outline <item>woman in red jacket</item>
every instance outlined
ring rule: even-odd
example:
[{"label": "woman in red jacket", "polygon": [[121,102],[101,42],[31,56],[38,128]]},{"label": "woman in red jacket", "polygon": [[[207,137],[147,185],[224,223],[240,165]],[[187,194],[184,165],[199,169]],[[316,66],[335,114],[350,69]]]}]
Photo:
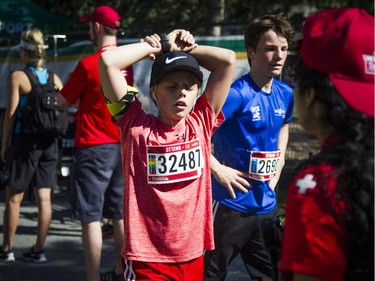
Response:
[{"label": "woman in red jacket", "polygon": [[332,281],[347,280],[373,280],[374,276],[374,93],[374,17],[363,10],[355,8],[341,8],[322,11],[309,17],[304,24],[301,60],[297,72],[297,82],[295,94],[295,101],[299,122],[306,131],[316,137],[321,145],[321,152],[308,160],[299,167],[289,187],[286,205],[286,220],[283,239],[281,263],[279,267],[288,280],[328,280]]}]

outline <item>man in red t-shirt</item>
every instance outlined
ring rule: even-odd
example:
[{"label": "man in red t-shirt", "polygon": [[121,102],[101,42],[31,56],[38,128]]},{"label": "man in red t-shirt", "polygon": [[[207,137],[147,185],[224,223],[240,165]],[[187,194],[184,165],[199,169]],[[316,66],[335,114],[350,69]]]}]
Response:
[{"label": "man in red t-shirt", "polygon": [[[98,6],[90,16],[80,18],[82,22],[89,22],[90,39],[99,50],[95,53],[80,60],[64,87],[59,98],[59,105],[68,106],[78,103],[78,107],[74,145],[74,160],[72,170],[72,179],[71,183],[72,195],[71,205],[74,218],[81,220],[83,247],[86,266],[86,281],[113,280],[122,280],[121,251],[124,238],[122,206],[123,180],[120,155],[120,140],[118,128],[112,123],[111,116],[107,109],[105,100],[100,89],[100,78],[98,70],[98,59],[100,54],[108,49],[115,48],[117,44],[117,33],[121,23],[121,18],[117,12],[108,6]],[[113,220],[114,234],[117,257],[116,265],[113,270],[100,275],[100,264],[102,247],[101,222],[102,217]],[[133,72],[131,67],[123,71],[128,84],[133,84]]]}]

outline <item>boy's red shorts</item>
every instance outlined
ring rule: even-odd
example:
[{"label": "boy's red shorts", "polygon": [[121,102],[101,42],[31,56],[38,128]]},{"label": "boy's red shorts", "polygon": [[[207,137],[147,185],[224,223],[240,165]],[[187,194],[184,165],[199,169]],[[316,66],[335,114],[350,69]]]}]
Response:
[{"label": "boy's red shorts", "polygon": [[203,256],[186,262],[178,263],[164,263],[144,262],[129,260],[123,260],[124,276],[125,281],[170,281],[198,281],[203,280],[204,264],[204,257]]}]

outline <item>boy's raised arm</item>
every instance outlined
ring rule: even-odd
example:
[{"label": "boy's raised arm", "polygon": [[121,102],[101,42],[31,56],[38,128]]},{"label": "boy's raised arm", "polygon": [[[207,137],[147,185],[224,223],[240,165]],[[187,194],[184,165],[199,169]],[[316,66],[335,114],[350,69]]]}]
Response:
[{"label": "boy's raised arm", "polygon": [[121,70],[126,68],[140,60],[152,54],[160,52],[160,44],[155,44],[154,48],[148,42],[142,42],[121,46],[102,53],[99,59],[99,71],[101,79],[101,84],[104,96],[111,102],[118,102],[127,92],[127,82],[122,73]]},{"label": "boy's raised arm", "polygon": [[199,46],[189,53],[196,58],[201,66],[210,71],[210,73],[204,92],[204,94],[217,114],[219,113],[225,101],[229,91],[230,86],[232,82],[235,69],[236,58],[235,54],[232,50],[209,46]]}]

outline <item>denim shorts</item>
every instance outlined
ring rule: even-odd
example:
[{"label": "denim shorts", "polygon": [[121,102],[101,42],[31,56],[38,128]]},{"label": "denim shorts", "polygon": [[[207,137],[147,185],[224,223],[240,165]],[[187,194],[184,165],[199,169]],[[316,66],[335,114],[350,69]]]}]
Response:
[{"label": "denim shorts", "polygon": [[124,186],[121,161],[120,144],[107,144],[97,145],[87,148],[80,149],[74,148],[71,179],[71,205],[74,218],[84,222],[100,221],[102,217],[113,219],[123,219],[123,200],[122,198]]}]

